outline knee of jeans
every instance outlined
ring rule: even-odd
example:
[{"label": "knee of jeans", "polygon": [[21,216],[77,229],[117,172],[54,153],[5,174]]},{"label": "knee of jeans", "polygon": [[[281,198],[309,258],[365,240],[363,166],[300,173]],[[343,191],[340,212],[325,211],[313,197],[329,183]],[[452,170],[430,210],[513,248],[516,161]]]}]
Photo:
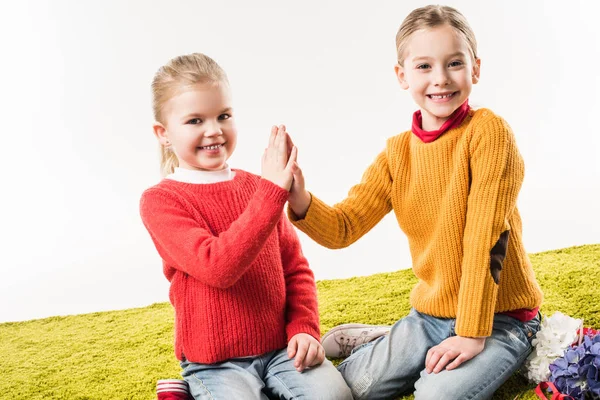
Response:
[{"label": "knee of jeans", "polygon": [[415,388],[414,395],[415,400],[425,400],[454,399],[458,400],[464,398],[465,394],[461,389],[463,385],[459,385],[437,384],[442,382],[438,380],[432,379],[427,379],[428,375],[425,371],[423,371],[420,378],[414,385]]},{"label": "knee of jeans", "polygon": [[303,388],[298,391],[299,388],[296,387],[295,390],[291,390],[290,393],[294,399],[299,398],[303,398],[319,400],[352,400],[353,396],[350,389],[342,379],[339,383],[336,379],[334,382],[329,381],[322,385],[318,384]]},{"label": "knee of jeans", "polygon": [[456,400],[463,399],[464,393],[458,394],[447,388],[441,388],[433,386],[426,387],[419,387],[419,389],[416,389],[414,393],[414,400],[438,400],[443,399]]},{"label": "knee of jeans", "polygon": [[329,390],[327,394],[324,393],[321,398],[325,400],[327,399],[338,400],[353,400],[353,396],[351,391],[349,387],[345,383],[342,385],[332,385],[331,389]]},{"label": "knee of jeans", "polygon": [[371,391],[374,381],[373,377],[366,371],[359,377],[353,378],[347,382],[349,387],[348,392],[350,395],[350,399],[360,400],[363,399],[369,399]]}]

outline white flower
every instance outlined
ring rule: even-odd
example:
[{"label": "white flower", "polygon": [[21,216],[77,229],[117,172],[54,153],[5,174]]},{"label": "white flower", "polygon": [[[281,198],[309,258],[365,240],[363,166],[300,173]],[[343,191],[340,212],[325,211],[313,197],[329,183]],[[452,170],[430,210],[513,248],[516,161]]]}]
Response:
[{"label": "white flower", "polygon": [[583,320],[579,319],[574,319],[560,312],[556,312],[550,317],[544,317],[540,329],[532,341],[534,348],[532,352],[526,360],[524,364],[523,374],[530,380],[536,383],[547,381],[550,375],[549,366],[556,358],[563,356],[565,350],[574,342],[577,337],[577,329],[581,328]]}]

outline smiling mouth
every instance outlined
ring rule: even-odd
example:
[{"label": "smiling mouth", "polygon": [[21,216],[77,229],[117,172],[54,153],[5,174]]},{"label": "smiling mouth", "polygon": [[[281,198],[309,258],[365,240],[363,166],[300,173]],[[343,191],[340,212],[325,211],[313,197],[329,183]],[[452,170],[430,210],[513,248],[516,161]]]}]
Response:
[{"label": "smiling mouth", "polygon": [[215,150],[219,149],[223,147],[225,143],[221,143],[223,144],[219,144],[207,146],[199,146],[198,149],[203,150]]},{"label": "smiling mouth", "polygon": [[455,96],[458,92],[450,92],[452,93],[436,94],[431,94],[425,95],[429,98],[433,100],[441,100],[451,98]]}]

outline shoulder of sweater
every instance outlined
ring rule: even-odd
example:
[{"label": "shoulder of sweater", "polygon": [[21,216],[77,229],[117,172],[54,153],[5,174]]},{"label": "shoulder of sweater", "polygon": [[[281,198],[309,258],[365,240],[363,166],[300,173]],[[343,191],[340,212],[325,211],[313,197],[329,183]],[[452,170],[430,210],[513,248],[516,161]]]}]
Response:
[{"label": "shoulder of sweater", "polygon": [[185,191],[182,187],[187,184],[166,178],[163,178],[160,182],[148,188],[142,193],[140,202],[151,202],[164,201],[164,199],[169,199],[178,203],[185,203],[185,196],[184,195]]},{"label": "shoulder of sweater", "polygon": [[181,197],[170,187],[167,179],[163,179],[158,183],[146,189],[142,194],[140,198],[140,207],[143,207],[144,204],[154,204],[166,198],[176,201]]},{"label": "shoulder of sweater", "polygon": [[396,148],[398,146],[406,141],[411,139],[412,131],[408,130],[388,138],[386,141],[386,149],[388,150]]},{"label": "shoulder of sweater", "polygon": [[506,120],[488,108],[482,108],[471,111],[473,112],[471,122],[468,124],[472,126],[471,133],[471,142],[478,143],[482,138],[490,139],[503,137],[507,138],[512,135],[512,130]]},{"label": "shoulder of sweater", "polygon": [[401,133],[388,138],[386,141],[386,146],[382,153],[380,153],[380,157],[383,154],[387,163],[387,166],[389,173],[394,173],[391,171],[396,171],[398,163],[398,155],[403,147],[408,144],[411,138],[412,132],[409,130]]},{"label": "shoulder of sweater", "polygon": [[163,195],[174,194],[174,189],[173,191],[174,185],[178,185],[178,181],[172,180],[167,178],[163,178],[160,182],[148,188],[142,193],[142,197],[145,197],[155,195]]},{"label": "shoulder of sweater", "polygon": [[161,181],[154,185],[144,190],[141,197],[146,198],[155,194],[158,194],[163,193],[169,190],[169,184],[168,179],[164,178]]},{"label": "shoulder of sweater", "polygon": [[140,215],[145,224],[150,220],[158,218],[160,219],[164,212],[165,206],[169,207],[173,205],[177,207],[186,208],[179,197],[172,191],[166,190],[162,181],[157,184],[145,190],[142,194],[139,201],[139,209]]},{"label": "shoulder of sweater", "polygon": [[472,118],[470,124],[474,124],[474,127],[479,128],[488,128],[495,125],[503,126],[508,128],[509,126],[505,119],[495,113],[491,110],[487,108],[480,108],[472,111]]}]

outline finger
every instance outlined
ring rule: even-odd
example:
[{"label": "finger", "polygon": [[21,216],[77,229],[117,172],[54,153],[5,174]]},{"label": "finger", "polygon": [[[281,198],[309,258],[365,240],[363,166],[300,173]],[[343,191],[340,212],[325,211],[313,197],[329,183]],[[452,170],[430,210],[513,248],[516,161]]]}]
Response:
[{"label": "finger", "polygon": [[433,351],[435,351],[436,347],[433,347],[429,349],[426,355],[425,366],[427,370],[428,374],[429,373],[428,366],[430,362]]},{"label": "finger", "polygon": [[269,146],[273,146],[276,136],[278,128],[274,124],[271,129],[271,134],[269,140]]},{"label": "finger", "polygon": [[276,131],[274,140],[273,145],[271,148],[272,153],[271,153],[273,158],[278,162],[282,161],[281,153],[280,155],[281,149],[281,143],[282,137],[281,130],[280,126],[278,126]]},{"label": "finger", "polygon": [[321,364],[324,362],[325,358],[325,351],[323,346],[321,345],[319,349],[318,357],[316,361],[317,361],[315,365]]},{"label": "finger", "polygon": [[294,366],[297,370],[301,371],[302,369],[302,365],[307,353],[309,345],[306,341],[299,341],[298,343],[296,355],[295,357]]},{"label": "finger", "polygon": [[288,148],[289,149],[293,148],[294,144],[289,133],[287,133],[286,138],[286,140]]},{"label": "finger", "polygon": [[289,134],[289,133],[286,132],[286,142],[288,159],[289,158],[291,154],[291,152],[294,146],[294,144]]},{"label": "finger", "polygon": [[315,358],[311,364],[310,367],[322,364],[325,358],[325,352],[323,347],[320,343],[317,347],[317,352]]},{"label": "finger", "polygon": [[298,163],[297,164],[297,160],[294,164],[293,171],[294,178],[302,178],[303,176],[302,170]]},{"label": "finger", "polygon": [[297,341],[296,337],[292,337],[292,338],[288,344],[287,351],[288,356],[290,359],[294,357],[296,355],[297,347]]},{"label": "finger", "polygon": [[302,367],[303,369],[310,366],[316,357],[318,350],[314,342],[310,342],[309,345],[306,356],[303,363]]},{"label": "finger", "polygon": [[297,158],[297,148],[294,146],[292,149],[291,153],[286,166],[286,169],[290,170],[293,172],[295,168],[295,166],[297,166],[296,160]]},{"label": "finger", "polygon": [[468,361],[470,358],[464,355],[464,353],[456,357],[452,363],[448,364],[447,368],[445,369],[449,371],[452,370],[456,368],[466,361]]},{"label": "finger", "polygon": [[287,141],[287,136],[284,125],[280,125],[277,136],[277,140],[278,160],[281,164],[280,164],[283,168],[286,164],[287,159],[284,158],[288,156]]},{"label": "finger", "polygon": [[312,366],[314,364],[318,354],[319,349],[315,343],[311,343],[311,344],[308,350],[307,355],[304,361],[303,366],[305,368]]},{"label": "finger", "polygon": [[285,126],[283,125],[279,125],[277,133],[277,136],[279,140],[279,146],[283,146],[283,145],[287,144],[287,133],[285,130]]},{"label": "finger", "polygon": [[279,140],[279,128],[280,127],[274,126],[272,132],[273,142],[272,140],[271,147],[272,147],[276,149],[278,148]]},{"label": "finger", "polygon": [[266,157],[265,155],[266,160],[272,160],[276,155],[275,142],[277,134],[277,126],[273,126],[271,130],[271,133],[269,139],[269,144],[266,150]]},{"label": "finger", "polygon": [[426,369],[428,373],[431,373],[445,352],[445,350],[441,348],[436,346],[428,351],[428,354],[426,358]]},{"label": "finger", "polygon": [[446,365],[456,358],[460,353],[455,351],[450,350],[450,351],[445,352],[436,365],[433,370],[433,371],[436,375],[438,373],[446,367]]}]

